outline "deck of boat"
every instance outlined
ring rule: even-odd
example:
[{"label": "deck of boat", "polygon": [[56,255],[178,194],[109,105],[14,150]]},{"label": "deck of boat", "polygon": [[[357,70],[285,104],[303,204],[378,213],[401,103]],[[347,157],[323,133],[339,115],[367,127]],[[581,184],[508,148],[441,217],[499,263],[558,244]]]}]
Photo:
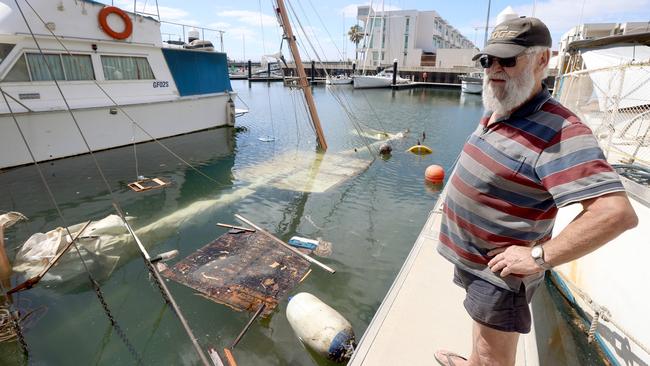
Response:
[{"label": "deck of boat", "polygon": [[[463,306],[464,290],[452,283],[453,265],[438,254],[435,249],[438,241],[438,232],[442,213],[438,203],[429,217],[402,268],[362,338],[349,364],[353,366],[396,365],[435,365],[434,352],[438,349],[452,350],[462,355],[468,355],[471,350],[471,333],[472,323]],[[519,340],[516,365],[539,365],[533,331]]]}]

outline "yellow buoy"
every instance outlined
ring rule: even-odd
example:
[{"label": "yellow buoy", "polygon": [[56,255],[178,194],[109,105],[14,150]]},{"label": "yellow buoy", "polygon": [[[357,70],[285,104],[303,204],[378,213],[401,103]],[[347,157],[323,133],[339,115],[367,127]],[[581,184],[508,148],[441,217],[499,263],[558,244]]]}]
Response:
[{"label": "yellow buoy", "polygon": [[433,153],[432,149],[426,146],[422,145],[415,145],[411,147],[406,151],[419,155],[425,155]]}]

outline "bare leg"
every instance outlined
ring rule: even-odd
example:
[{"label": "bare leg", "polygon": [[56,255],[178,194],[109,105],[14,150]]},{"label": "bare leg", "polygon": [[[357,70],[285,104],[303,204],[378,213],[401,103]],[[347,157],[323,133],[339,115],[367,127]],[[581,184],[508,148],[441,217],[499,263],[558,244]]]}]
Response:
[{"label": "bare leg", "polygon": [[467,365],[496,366],[512,366],[515,364],[516,352],[519,333],[513,332],[505,332],[494,329],[475,322],[473,328],[473,349],[468,361]]}]

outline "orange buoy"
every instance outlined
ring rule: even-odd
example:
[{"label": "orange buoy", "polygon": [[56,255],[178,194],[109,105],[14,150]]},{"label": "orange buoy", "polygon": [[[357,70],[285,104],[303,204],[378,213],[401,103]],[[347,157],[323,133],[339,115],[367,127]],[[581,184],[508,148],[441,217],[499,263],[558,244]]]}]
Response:
[{"label": "orange buoy", "polygon": [[[98,16],[99,24],[103,31],[113,38],[120,40],[128,38],[132,33],[133,29],[133,25],[131,20],[127,14],[122,10],[116,7],[112,6],[106,6],[99,12]],[[125,26],[123,32],[118,32],[112,29],[108,23],[108,16],[111,14],[115,14],[123,20]]]},{"label": "orange buoy", "polygon": [[425,179],[430,182],[433,183],[440,183],[444,180],[445,174],[444,170],[441,166],[437,165],[431,165],[426,168],[425,173]]}]

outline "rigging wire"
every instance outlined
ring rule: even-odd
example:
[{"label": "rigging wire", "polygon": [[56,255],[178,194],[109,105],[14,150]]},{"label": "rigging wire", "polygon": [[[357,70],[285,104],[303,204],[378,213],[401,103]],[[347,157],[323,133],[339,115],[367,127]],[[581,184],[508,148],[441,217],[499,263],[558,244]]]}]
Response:
[{"label": "rigging wire", "polygon": [[[75,241],[72,243],[93,288],[112,326],[133,357],[139,365],[143,365],[142,359],[115,320],[105,300],[99,284],[94,278]],[[0,91],[12,117],[13,121],[19,132],[27,150],[35,165],[38,173],[44,185],[48,195],[56,210],[59,218],[69,237],[74,238],[66,222],[60,207],[46,179],[40,166],[37,161],[31,148],[27,141],[22,129],[19,124],[11,106],[7,100],[5,91],[0,86]],[[24,15],[16,0],[20,13]],[[48,64],[46,63],[48,71],[52,74]]]},{"label": "rigging wire", "polygon": [[[332,91],[331,94],[340,105],[345,113],[348,117],[348,119],[357,133],[362,142],[368,149],[370,153],[374,160],[375,155],[372,150],[369,143],[365,139],[361,131],[361,128],[354,122],[358,120],[349,107],[346,107],[346,100],[344,95],[342,99],[340,94],[338,94],[334,91]],[[298,23],[303,31],[303,35],[305,33],[299,20],[297,15],[295,14],[295,10],[292,8],[290,2],[289,4],[293,13],[294,11],[294,19],[296,19],[296,23]],[[320,62],[320,59],[312,44],[310,43],[310,45],[316,54],[316,56]],[[308,43],[310,38],[307,38]],[[328,72],[325,70],[326,74]],[[322,64],[322,60],[320,63]]]},{"label": "rigging wire", "polygon": [[[157,269],[151,264],[149,255],[141,244],[139,239],[134,232],[130,229],[130,225],[120,209],[114,194],[101,168],[80,127],[58,82],[54,77],[49,64],[45,62],[49,74],[52,78],[81,137],[97,169],[99,174],[107,188],[115,209],[132,236],[138,245],[149,271],[153,275],[165,301],[172,309],[178,317],[195,348],[204,365],[210,365],[206,357],[179,309],[173,300]],[[138,363],[143,364],[140,356],[126,337],[126,335],[114,319],[101,291],[99,284],[92,276],[75,242],[72,243],[84,266],[98,298],[113,327]],[[72,236],[59,206],[55,199],[30,147],[6,98],[4,90],[2,91],[3,97],[8,106],[14,121],[29,152],[50,197],[69,236]],[[40,54],[46,62],[44,53],[18,1],[14,0],[21,15]],[[38,13],[27,0],[24,0],[40,20],[45,23]],[[66,51],[71,54],[55,34],[50,30],[51,34],[56,38]],[[95,80],[96,85],[115,103],[112,99]]]},{"label": "rigging wire", "polygon": [[[125,111],[98,82],[95,78],[93,82],[97,87],[122,114],[151,140],[155,142],[171,155],[193,171],[221,187],[223,185],[215,179],[209,176],[184,159],[173,151],[157,138],[152,135],[137,122],[132,118],[130,114]],[[48,27],[45,21],[33,7],[28,0],[24,0],[27,5],[31,8],[35,15],[64,50],[66,54],[72,56],[71,51],[64,45],[59,36],[58,36]],[[65,101],[65,98],[59,87],[59,90]],[[58,87],[58,81],[54,80]],[[94,157],[91,151],[90,155]]]},{"label": "rigging wire", "polygon": [[[376,155],[373,151],[370,145],[367,140],[363,135],[360,126],[356,122],[358,119],[354,117],[352,111],[344,107],[345,103],[343,100],[346,97],[342,97],[336,89],[333,89],[331,94],[343,108],[343,109],[348,116],[348,118],[351,123],[356,130],[360,138],[370,153],[374,160]],[[309,37],[306,37],[306,33],[298,15],[292,5],[291,1],[287,1],[291,13],[293,13],[293,17],[306,39],[308,44],[312,49],[315,55],[317,60],[324,70],[327,76],[327,71],[324,66],[324,64]]]},{"label": "rigging wire", "polygon": [[314,12],[325,30],[330,40],[332,40],[332,43],[337,51],[337,52],[341,58],[341,60],[344,60],[345,58],[343,54],[338,47],[334,41],[334,39],[331,35],[327,27],[322,19],[322,18],[316,9],[311,0],[309,0],[309,3]]},{"label": "rigging wire", "polygon": [[[275,147],[275,134],[273,114],[271,98],[271,94],[270,85],[267,88],[267,95],[269,110],[269,118],[271,123],[272,135],[273,140],[271,142],[274,144],[271,146]],[[258,0],[260,19],[260,25],[262,37],[262,43],[264,55],[268,52],[266,50],[265,39],[264,32],[265,34],[262,16],[263,15],[262,8],[261,0]],[[267,63],[267,70],[270,70],[270,65],[266,59]],[[270,80],[271,74],[269,71],[268,76]],[[273,149],[274,154],[276,149]],[[264,57],[266,56],[261,56]]]}]

